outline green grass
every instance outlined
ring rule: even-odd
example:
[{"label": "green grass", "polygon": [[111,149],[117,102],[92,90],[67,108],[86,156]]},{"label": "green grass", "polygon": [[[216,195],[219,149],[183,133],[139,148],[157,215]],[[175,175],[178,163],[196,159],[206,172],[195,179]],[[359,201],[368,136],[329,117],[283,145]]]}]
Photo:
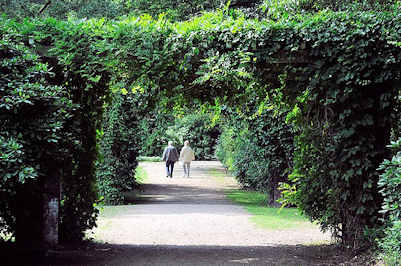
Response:
[{"label": "green grass", "polygon": [[138,166],[135,171],[135,180],[140,184],[142,184],[148,177],[147,173],[146,172],[143,167],[139,166]]},{"label": "green grass", "polygon": [[[311,228],[316,226],[310,222],[305,217],[301,215],[298,209],[292,208],[276,208],[267,206],[267,195],[260,192],[237,189],[232,190],[228,190],[225,192],[226,196],[234,202],[244,206],[247,211],[252,214],[251,221],[261,228],[273,230],[282,230],[300,228]],[[209,173],[216,181],[223,182],[228,177],[223,171],[216,169],[211,169]]]},{"label": "green grass", "polygon": [[234,202],[244,206],[248,212],[252,214],[251,220],[259,227],[266,229],[277,230],[282,230],[300,228],[306,228],[315,226],[302,216],[298,210],[294,208],[275,208],[266,206],[266,201],[267,195],[259,192],[251,191],[246,191],[238,189],[226,191],[225,195]]},{"label": "green grass", "polygon": [[140,156],[139,156],[137,158],[138,162],[161,162],[162,160],[162,158],[160,157],[155,156],[157,157]]},{"label": "green grass", "polygon": [[225,178],[226,178],[226,174],[221,171],[220,171],[217,169],[210,169],[209,172],[210,176],[211,176],[216,180],[220,182],[224,182]]}]

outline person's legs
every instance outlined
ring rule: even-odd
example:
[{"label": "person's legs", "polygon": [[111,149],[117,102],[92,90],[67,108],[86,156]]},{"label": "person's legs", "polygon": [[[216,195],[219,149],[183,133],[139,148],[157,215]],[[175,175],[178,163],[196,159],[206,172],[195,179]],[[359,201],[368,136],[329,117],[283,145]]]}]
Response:
[{"label": "person's legs", "polygon": [[169,165],[170,162],[167,160],[166,163],[166,177],[169,177],[170,176]]},{"label": "person's legs", "polygon": [[176,162],[172,161],[171,161],[170,166],[170,177],[172,178],[174,166],[174,164]]},{"label": "person's legs", "polygon": [[184,171],[187,177],[189,177],[190,171],[190,162],[184,162]]},{"label": "person's legs", "polygon": [[183,166],[184,173],[183,177],[186,177],[187,175],[186,162],[182,162],[182,166]]}]

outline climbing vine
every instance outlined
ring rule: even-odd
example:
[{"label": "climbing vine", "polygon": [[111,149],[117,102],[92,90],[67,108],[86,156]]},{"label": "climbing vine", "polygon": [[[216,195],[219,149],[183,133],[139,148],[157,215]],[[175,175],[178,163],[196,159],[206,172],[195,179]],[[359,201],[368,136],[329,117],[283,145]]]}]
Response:
[{"label": "climbing vine", "polygon": [[[61,120],[67,147],[60,144],[56,149],[73,151],[65,156],[61,177],[63,188],[61,229],[63,238],[82,238],[84,230],[94,226],[97,212],[93,204],[97,201],[95,166],[100,129],[105,103],[110,102],[110,88],[124,88],[127,92],[150,91],[157,97],[164,97],[176,105],[197,101],[213,103],[217,100],[241,108],[247,104],[250,96],[260,99],[268,98],[281,113],[288,113],[286,120],[299,132],[295,140],[294,169],[283,192],[288,203],[295,204],[312,220],[319,222],[323,229],[329,229],[349,247],[362,247],[364,231],[380,225],[380,209],[383,199],[377,188],[378,175],[377,167],[389,154],[386,145],[390,139],[391,128],[394,124],[394,108],[401,77],[401,49],[399,45],[401,17],[399,12],[390,10],[385,12],[365,11],[340,12],[324,11],[314,14],[279,18],[275,21],[249,20],[242,16],[231,17],[223,11],[205,14],[182,23],[173,23],[161,18],[153,20],[150,15],[113,22],[98,20],[62,22],[52,19],[14,23],[2,17],[2,42],[10,40],[10,51],[23,45],[54,73],[44,74],[45,78],[38,83],[61,87],[66,96],[60,101],[72,108],[65,111],[57,109],[66,116]],[[35,177],[32,163],[18,163],[17,168],[26,165],[28,176]],[[116,103],[122,117],[129,114],[123,103]],[[12,133],[17,151],[21,146],[20,135]],[[135,167],[135,158],[127,164],[129,170]],[[2,144],[2,149],[8,152],[11,146]],[[1,135],[9,143],[12,135]],[[3,102],[8,91],[0,95]],[[137,152],[125,150],[124,155]],[[33,80],[22,80],[25,85]],[[124,122],[120,130],[129,125]],[[21,77],[9,76],[20,81]],[[116,111],[110,106],[110,114]],[[19,58],[12,54],[9,58]]]}]

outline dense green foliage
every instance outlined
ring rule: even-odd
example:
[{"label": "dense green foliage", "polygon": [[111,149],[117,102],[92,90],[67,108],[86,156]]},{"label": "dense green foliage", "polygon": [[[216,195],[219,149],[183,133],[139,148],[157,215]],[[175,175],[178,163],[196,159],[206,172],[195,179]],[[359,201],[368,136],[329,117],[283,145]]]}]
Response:
[{"label": "dense green foliage", "polygon": [[382,209],[385,214],[392,217],[392,219],[397,220],[401,220],[401,200],[400,196],[401,188],[401,138],[397,142],[393,142],[389,147],[393,149],[395,153],[391,160],[385,160],[380,164],[379,170],[383,171],[380,177],[379,184],[380,191],[384,198]]},{"label": "dense green foliage", "polygon": [[[96,211],[92,205],[96,200],[95,185],[96,135],[109,87],[123,88],[136,94],[144,92],[152,95],[141,112],[160,98],[173,105],[223,102],[243,109],[251,98],[270,100],[278,114],[266,114],[266,124],[260,123],[257,117],[250,119],[242,133],[248,140],[237,139],[237,143],[254,150],[261,146],[277,148],[273,140],[288,138],[278,130],[285,126],[283,114],[288,113],[286,120],[297,130],[293,172],[283,192],[288,203],[295,204],[312,220],[319,222],[323,229],[329,229],[348,246],[359,247],[364,243],[362,239],[365,229],[373,229],[381,224],[379,211],[383,200],[377,186],[379,177],[378,166],[390,154],[386,148],[395,119],[394,108],[401,78],[401,49],[400,45],[401,17],[398,6],[390,6],[386,12],[366,11],[333,12],[328,10],[312,14],[293,15],[282,13],[273,21],[249,20],[237,13],[222,12],[208,13],[183,23],[172,23],[162,18],[154,21],[148,16],[112,22],[101,20],[58,22],[52,19],[43,21],[12,23],[2,29],[2,36],[13,39],[12,50],[24,44],[53,70],[55,76],[45,75],[48,84],[62,87],[73,107],[71,112],[66,112],[68,127],[62,130],[71,152],[65,159],[62,167],[63,193],[62,233],[71,233],[63,237],[80,238],[84,230],[94,225]],[[118,143],[111,132],[121,133],[131,118],[134,124],[141,115],[135,110],[130,117],[122,102],[111,106],[109,120],[103,127],[105,136],[114,144]],[[279,169],[289,168],[289,159],[285,164],[281,155],[268,161]],[[122,151],[126,157],[131,151],[124,146],[115,154],[104,151],[108,161]],[[137,159],[120,162],[131,172]],[[14,168],[21,169],[33,167],[31,163],[17,163]],[[263,150],[253,156],[262,163],[266,155]],[[113,119],[114,114],[122,115],[122,124]],[[286,174],[280,171],[280,177],[267,174],[262,175],[281,179]],[[123,143],[130,143],[128,138],[121,134]],[[2,149],[9,152],[11,145],[5,144]],[[64,150],[64,145],[56,145],[55,150]],[[1,25],[7,25],[8,21],[2,17]],[[243,153],[240,158],[246,158],[252,153]],[[287,156],[287,144],[281,150]],[[245,166],[246,170],[259,168]],[[270,141],[267,134],[275,135]],[[8,137],[4,135],[5,143],[9,142]],[[35,158],[26,152],[28,159]],[[12,76],[13,81],[21,78]]]},{"label": "dense green foliage", "polygon": [[174,114],[169,114],[169,115],[159,112],[155,113],[150,117],[141,121],[139,135],[140,140],[138,144],[140,147],[140,154],[143,156],[161,156],[166,145],[169,140],[173,141],[174,144],[179,151],[186,139],[190,142],[190,146],[194,149],[196,160],[209,160],[214,158],[214,151],[217,139],[220,134],[220,131],[217,125],[213,125],[212,118],[210,114],[195,113],[194,111],[185,111],[186,114],[176,114],[174,119]]},{"label": "dense green foliage", "polygon": [[136,103],[133,99],[132,95],[117,93],[113,95],[113,99],[106,111],[103,128],[103,132],[99,137],[100,141],[100,158],[98,163],[97,178],[100,196],[104,198],[104,204],[120,204],[124,203],[124,192],[131,190],[139,185],[135,179],[135,169],[138,164],[137,159],[139,146],[138,145],[138,129],[139,117],[136,111]]},{"label": "dense green foliage", "polygon": [[[34,190],[42,190],[43,179],[50,174],[54,174],[54,167],[62,164],[64,158],[70,150],[66,146],[66,142],[62,139],[67,136],[64,131],[68,117],[65,112],[71,111],[71,101],[68,100],[60,87],[50,85],[46,78],[50,74],[46,65],[38,62],[38,56],[29,51],[28,47],[14,38],[14,32],[7,25],[1,24],[0,29],[0,70],[1,74],[0,85],[0,190],[0,233],[8,232],[15,233],[17,225],[16,217],[20,215],[19,209],[24,208],[28,215],[37,216],[38,207],[32,201],[41,201],[40,195],[35,195]],[[31,224],[30,230],[37,232],[40,228],[40,224]],[[59,146],[65,147],[63,150]],[[21,195],[24,191],[26,195]]]},{"label": "dense green foliage", "polygon": [[151,113],[151,114],[140,121],[139,130],[139,137],[140,139],[138,144],[140,149],[140,154],[143,156],[162,156],[163,151],[165,147],[169,140],[169,138],[166,132],[169,126],[173,125],[174,117],[171,115],[165,114],[161,112],[156,112]]},{"label": "dense green foliage", "polygon": [[387,227],[385,230],[385,237],[379,241],[379,246],[382,250],[384,254],[384,259],[388,265],[399,265],[401,262],[401,187],[401,138],[397,142],[393,142],[390,146],[394,151],[395,153],[391,160],[386,160],[380,165],[379,170],[383,171],[380,177],[379,184],[380,191],[384,199],[382,209],[382,211],[387,218],[386,221],[388,222]]},{"label": "dense green foliage", "polygon": [[254,189],[259,191],[266,192],[269,196],[268,205],[278,205],[277,200],[280,194],[278,190],[279,183],[288,181],[287,177],[292,168],[293,140],[293,133],[291,127],[285,123],[285,114],[276,113],[271,109],[267,109],[253,115],[249,115],[234,112],[228,116],[234,118],[223,127],[223,133],[219,139],[219,143],[216,154],[219,159],[226,165],[243,187]]},{"label": "dense green foliage", "polygon": [[[40,231],[41,221],[40,215],[42,191],[46,191],[42,183],[48,179],[58,178],[62,185],[60,231],[61,238],[65,240],[76,240],[82,238],[85,230],[95,225],[97,211],[93,205],[97,198],[95,187],[96,132],[102,113],[103,102],[108,92],[107,85],[110,76],[104,70],[98,56],[98,51],[94,41],[97,37],[81,26],[59,22],[50,19],[42,22],[25,22],[20,24],[1,17],[2,57],[3,71],[9,76],[2,76],[2,90],[1,101],[4,108],[2,120],[2,156],[11,159],[4,162],[7,170],[1,183],[4,198],[9,198],[1,203],[5,206],[6,214],[1,213],[8,230],[15,233],[14,221],[19,214],[15,212],[15,196],[24,203],[17,208],[23,213],[16,223],[29,219],[38,223],[31,222],[31,227],[21,224],[20,231],[36,228]],[[14,187],[27,179],[33,179],[27,181],[24,186]],[[53,73],[49,75],[49,68]]]},{"label": "dense green foliage", "polygon": [[[303,132],[296,138],[295,169],[291,177],[296,189],[291,199],[314,220],[319,220],[323,227],[331,230],[346,243],[355,247],[362,243],[361,237],[365,229],[375,227],[378,223],[381,198],[377,188],[378,174],[376,170],[377,166],[388,154],[385,147],[390,137],[390,130],[393,118],[391,114],[400,73],[398,60],[400,53],[399,49],[391,43],[391,30],[383,30],[382,25],[397,25],[393,17],[385,23],[386,17],[374,17],[363,13],[360,18],[361,24],[355,23],[356,29],[343,31],[344,27],[353,25],[352,19],[346,15],[328,20],[329,24],[325,23],[313,24],[313,34],[308,35],[313,44],[308,52],[310,56],[321,55],[315,62],[316,66],[306,69],[302,66],[293,68],[290,72],[286,71],[283,83],[289,89],[294,86],[307,88],[307,90],[292,95],[298,97],[291,115]],[[370,37],[381,33],[386,35],[375,40]],[[375,56],[378,48],[383,52],[380,57]],[[303,77],[294,79],[297,74],[303,72]],[[333,64],[330,58],[336,58],[337,64]],[[286,98],[290,104],[296,98]],[[326,31],[328,27],[333,27],[333,30]],[[319,43],[324,45],[316,50]],[[315,40],[310,36],[318,36]],[[365,57],[369,60],[362,61]],[[375,63],[373,68],[373,57]]]},{"label": "dense green foliage", "polygon": [[217,125],[213,125],[211,115],[207,114],[195,114],[188,114],[181,117],[176,118],[174,125],[170,126],[166,132],[165,132],[169,139],[174,141],[179,149],[180,150],[185,140],[189,141],[190,145],[194,151],[197,160],[209,160],[214,158],[214,152],[216,144],[217,139],[220,134],[220,131]]}]

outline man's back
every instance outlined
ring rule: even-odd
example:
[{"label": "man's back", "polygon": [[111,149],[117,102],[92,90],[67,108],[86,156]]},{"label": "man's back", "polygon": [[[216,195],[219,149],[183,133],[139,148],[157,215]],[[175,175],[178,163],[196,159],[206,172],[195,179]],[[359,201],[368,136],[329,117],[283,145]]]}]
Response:
[{"label": "man's back", "polygon": [[179,157],[178,153],[175,147],[173,146],[167,146],[164,151],[163,156],[163,160],[166,161],[178,161]]}]

